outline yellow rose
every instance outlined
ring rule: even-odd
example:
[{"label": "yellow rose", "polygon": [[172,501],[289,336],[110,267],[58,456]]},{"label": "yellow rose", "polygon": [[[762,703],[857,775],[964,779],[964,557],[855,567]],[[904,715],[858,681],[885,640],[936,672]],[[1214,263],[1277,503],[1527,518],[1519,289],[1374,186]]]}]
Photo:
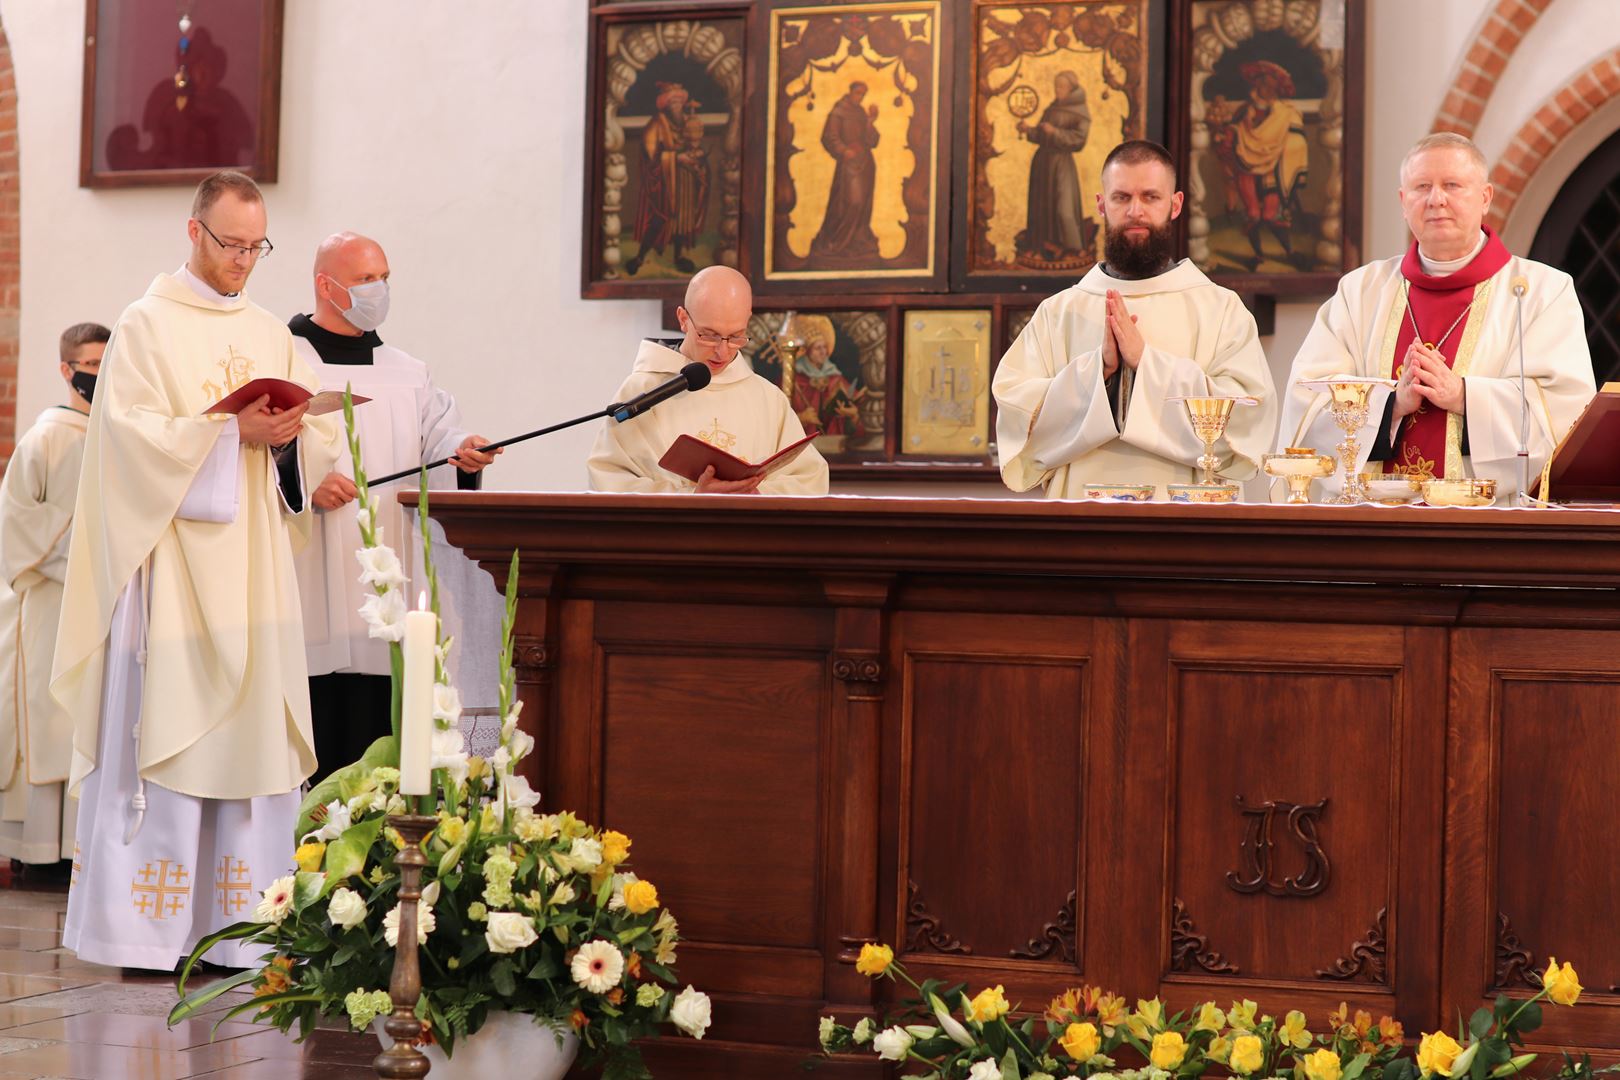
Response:
[{"label": "yellow rose", "polygon": [[1090,1023],[1070,1023],[1060,1041],[1065,1052],[1077,1061],[1083,1063],[1089,1061],[1100,1049],[1100,1036],[1095,1026]]},{"label": "yellow rose", "polygon": [[1254,1029],[1257,1004],[1252,1000],[1245,999],[1240,1002],[1234,1000],[1227,1012],[1227,1019],[1229,1024],[1233,1029],[1247,1031]]},{"label": "yellow rose", "polygon": [[1565,962],[1560,968],[1555,958],[1549,957],[1549,964],[1543,976],[1543,984],[1549,999],[1560,1005],[1571,1006],[1576,1003],[1583,988],[1577,979],[1577,974],[1569,963]]},{"label": "yellow rose", "polygon": [[1180,1033],[1173,1031],[1166,1031],[1158,1034],[1153,1038],[1150,1060],[1155,1067],[1168,1071],[1176,1070],[1185,1059],[1187,1046]]},{"label": "yellow rose", "polygon": [[1230,1068],[1236,1073],[1248,1075],[1260,1070],[1263,1063],[1263,1044],[1260,1038],[1251,1034],[1239,1035],[1232,1043],[1229,1061]]},{"label": "yellow rose", "polygon": [[1328,1049],[1319,1049],[1304,1059],[1303,1064],[1307,1080],[1340,1080],[1342,1070],[1339,1055]]},{"label": "yellow rose", "polygon": [[656,908],[659,902],[656,889],[649,881],[637,880],[626,885],[624,891],[624,900],[626,908],[634,915],[644,914]]},{"label": "yellow rose", "polygon": [[1002,984],[992,988],[987,988],[980,991],[969,1004],[968,1015],[969,1019],[982,1023],[997,1019],[1005,1015],[1011,1007],[1004,996]]},{"label": "yellow rose", "polygon": [[893,949],[886,945],[873,943],[867,943],[862,946],[856,966],[858,972],[871,978],[885,974],[893,961]]},{"label": "yellow rose", "polygon": [[322,865],[326,844],[321,842],[311,842],[300,845],[295,852],[295,862],[300,870],[313,873],[319,871]]},{"label": "yellow rose", "polygon": [[1422,1074],[1436,1073],[1443,1076],[1448,1075],[1455,1059],[1462,1051],[1462,1047],[1453,1039],[1442,1031],[1422,1035],[1416,1060]]},{"label": "yellow rose", "polygon": [[611,866],[616,866],[627,858],[632,841],[623,833],[608,829],[601,834],[602,849],[604,862]]},{"label": "yellow rose", "polygon": [[1277,1036],[1282,1045],[1304,1050],[1310,1045],[1312,1037],[1306,1026],[1306,1019],[1303,1013],[1297,1010],[1291,1010],[1286,1016],[1283,1025],[1277,1030]]},{"label": "yellow rose", "polygon": [[1217,1032],[1226,1024],[1225,1014],[1212,1002],[1206,1002],[1200,1009],[1194,1031],[1206,1031]]}]

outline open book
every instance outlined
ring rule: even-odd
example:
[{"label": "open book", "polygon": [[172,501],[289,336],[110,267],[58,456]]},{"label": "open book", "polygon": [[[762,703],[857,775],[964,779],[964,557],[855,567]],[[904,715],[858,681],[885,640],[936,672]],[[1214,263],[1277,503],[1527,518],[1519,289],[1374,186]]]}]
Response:
[{"label": "open book", "polygon": [[782,449],[759,464],[750,463],[687,434],[682,434],[672,443],[659,462],[659,466],[669,472],[695,482],[699,480],[707,467],[714,466],[716,480],[736,481],[759,476],[767,476],[791,463],[811,442],[814,436],[808,436]]},{"label": "open book", "polygon": [[[280,378],[265,377],[254,379],[203,410],[202,415],[223,413],[236,414],[262,396],[269,395],[271,407],[286,410],[308,401],[310,405],[306,415],[318,415],[341,410],[343,406],[343,391],[331,390],[314,393],[298,383]],[[356,406],[368,401],[369,397],[354,395],[352,400]]]}]

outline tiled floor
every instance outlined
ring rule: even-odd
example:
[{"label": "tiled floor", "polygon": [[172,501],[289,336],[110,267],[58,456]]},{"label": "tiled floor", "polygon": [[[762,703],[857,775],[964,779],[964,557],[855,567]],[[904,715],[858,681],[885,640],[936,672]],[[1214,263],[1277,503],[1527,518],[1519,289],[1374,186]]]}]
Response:
[{"label": "tiled floor", "polygon": [[117,969],[82,963],[60,946],[60,930],[66,907],[66,890],[14,888],[7,868],[0,861],[0,1080],[180,1080],[205,1076],[211,1080],[325,1080],[374,1076],[369,1064],[379,1049],[375,1038],[342,1030],[319,1030],[302,1045],[271,1028],[231,1021],[211,1034],[212,1020],[187,1021],[170,1030],[163,1019],[175,999],[172,979],[127,976]]}]

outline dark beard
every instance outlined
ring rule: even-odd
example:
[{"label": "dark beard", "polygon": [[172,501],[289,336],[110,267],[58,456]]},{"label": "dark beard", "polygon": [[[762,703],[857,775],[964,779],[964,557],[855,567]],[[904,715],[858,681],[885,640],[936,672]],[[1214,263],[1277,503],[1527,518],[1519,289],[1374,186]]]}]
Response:
[{"label": "dark beard", "polygon": [[1165,271],[1171,262],[1172,241],[1170,225],[1167,221],[1162,227],[1148,226],[1149,234],[1145,241],[1135,242],[1128,238],[1123,231],[1116,232],[1105,224],[1105,261],[1107,269],[1121,279],[1140,279],[1155,276]]}]

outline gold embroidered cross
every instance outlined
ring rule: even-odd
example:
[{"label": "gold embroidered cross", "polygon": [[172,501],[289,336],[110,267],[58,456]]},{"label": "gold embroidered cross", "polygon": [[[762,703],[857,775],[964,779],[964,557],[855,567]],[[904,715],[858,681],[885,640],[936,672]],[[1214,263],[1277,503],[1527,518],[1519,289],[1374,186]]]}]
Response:
[{"label": "gold embroidered cross", "polygon": [[188,870],[182,865],[160,858],[155,869],[150,861],[136,876],[140,881],[132,880],[131,889],[133,904],[137,914],[156,920],[179,914],[184,907],[190,892]]},{"label": "gold embroidered cross", "polygon": [[249,865],[242,860],[226,855],[221,861],[216,877],[216,892],[223,915],[229,916],[243,912],[250,900],[252,890]]},{"label": "gold embroidered cross", "polygon": [[712,429],[705,431],[700,431],[696,437],[700,440],[713,446],[720,450],[729,452],[736,444],[737,438],[734,434],[724,431],[720,426],[718,418],[714,418]]}]

